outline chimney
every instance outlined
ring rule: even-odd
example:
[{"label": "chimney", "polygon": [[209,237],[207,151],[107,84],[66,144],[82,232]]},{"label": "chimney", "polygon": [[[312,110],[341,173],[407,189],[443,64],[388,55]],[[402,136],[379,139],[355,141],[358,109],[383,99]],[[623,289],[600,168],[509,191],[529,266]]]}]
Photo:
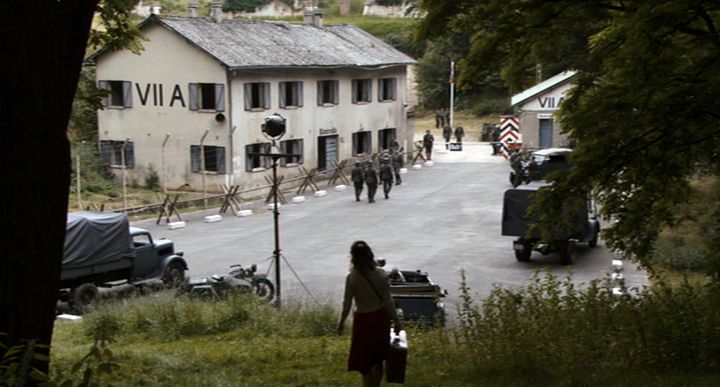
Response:
[{"label": "chimney", "polygon": [[220,1],[213,1],[210,6],[210,15],[213,20],[217,23],[221,23],[223,20],[222,2]]},{"label": "chimney", "polygon": [[152,3],[150,6],[150,13],[153,15],[160,15],[161,10],[161,6],[160,3]]},{"label": "chimney", "polygon": [[313,22],[314,26],[319,28],[324,26],[323,25],[323,11],[319,8],[315,8],[313,12]]},{"label": "chimney", "polygon": [[303,24],[306,25],[312,25],[313,23],[313,11],[310,9],[304,9],[303,12]]},{"label": "chimney", "polygon": [[193,17],[193,18],[197,17],[198,4],[196,2],[192,1],[188,1],[187,6],[187,13],[189,17]]}]

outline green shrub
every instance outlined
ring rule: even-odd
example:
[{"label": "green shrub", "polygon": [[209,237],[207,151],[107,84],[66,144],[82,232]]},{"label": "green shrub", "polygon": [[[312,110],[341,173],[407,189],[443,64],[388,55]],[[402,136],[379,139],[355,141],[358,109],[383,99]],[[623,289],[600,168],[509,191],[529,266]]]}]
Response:
[{"label": "green shrub", "polygon": [[149,164],[147,172],[145,176],[145,188],[158,192],[160,189],[160,181],[159,176],[152,164]]}]

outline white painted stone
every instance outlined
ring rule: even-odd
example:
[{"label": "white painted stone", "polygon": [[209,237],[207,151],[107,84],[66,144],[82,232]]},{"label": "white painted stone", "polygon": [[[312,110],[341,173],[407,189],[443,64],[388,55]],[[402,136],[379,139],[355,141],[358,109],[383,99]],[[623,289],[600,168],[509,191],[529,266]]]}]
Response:
[{"label": "white painted stone", "polygon": [[73,315],[69,314],[61,314],[56,317],[57,320],[74,322],[78,322],[82,321],[82,316]]},{"label": "white painted stone", "polygon": [[305,201],[305,196],[296,196],[291,199],[292,203],[301,203]]},{"label": "white painted stone", "polygon": [[213,223],[222,221],[222,216],[218,214],[214,215],[211,215],[204,217],[204,222],[207,223]]},{"label": "white painted stone", "polygon": [[322,197],[327,195],[327,191],[323,190],[320,190],[314,193],[315,198],[316,197]]},{"label": "white painted stone", "polygon": [[616,259],[612,260],[612,264],[613,268],[617,269],[618,270],[622,270],[623,266],[623,264],[622,260],[614,260]]},{"label": "white painted stone", "polygon": [[422,165],[420,164],[414,164],[412,168],[415,170],[417,170],[422,169]]},{"label": "white painted stone", "polygon": [[408,170],[407,168],[400,168],[400,174],[407,174]]},{"label": "white painted stone", "polygon": [[432,167],[434,164],[435,163],[431,160],[427,160],[429,161],[425,161],[424,164],[425,167]]},{"label": "white painted stone", "polygon": [[238,212],[237,216],[240,217],[246,217],[252,215],[252,213],[253,213],[251,209],[245,209],[247,210],[242,210]]},{"label": "white painted stone", "polygon": [[[269,205],[268,203],[268,209],[270,210],[274,210],[274,203],[270,203]],[[280,207],[281,209],[282,204],[278,202],[277,205],[278,210]]]},{"label": "white painted stone", "polygon": [[184,221],[178,221],[176,222],[172,222],[168,223],[168,229],[170,230],[181,229],[186,227],[186,222]]},{"label": "white painted stone", "polygon": [[611,279],[614,280],[622,280],[624,277],[622,273],[618,273],[615,272],[611,273]]},{"label": "white painted stone", "polygon": [[338,192],[344,191],[348,188],[346,187],[348,186],[340,184],[342,185],[339,185],[335,186],[335,191],[340,191]]},{"label": "white painted stone", "polygon": [[614,287],[612,290],[612,294],[615,295],[623,295],[623,292],[621,288],[619,287]]}]

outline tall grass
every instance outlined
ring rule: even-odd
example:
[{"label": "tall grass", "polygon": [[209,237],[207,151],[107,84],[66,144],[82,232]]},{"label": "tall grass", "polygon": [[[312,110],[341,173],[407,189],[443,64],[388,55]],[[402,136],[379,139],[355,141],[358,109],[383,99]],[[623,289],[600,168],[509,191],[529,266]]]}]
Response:
[{"label": "tall grass", "polygon": [[[608,279],[598,280],[577,289],[570,279],[537,272],[527,286],[514,290],[497,287],[484,300],[472,295],[461,278],[458,324],[452,328],[428,330],[409,329],[410,351],[406,384],[410,386],[539,385],[712,385],[720,382],[720,287],[714,283],[703,286],[684,285],[673,287],[660,284],[652,288],[626,289],[624,295],[613,295],[612,288],[617,285]],[[329,306],[294,305],[277,309],[248,296],[237,296],[221,303],[161,297],[141,299],[101,307],[79,324],[65,323],[56,327],[52,366],[53,374],[72,379],[72,366],[101,337],[114,337],[112,373],[97,373],[97,384],[172,386],[218,385],[241,386],[247,385],[336,386],[359,384],[359,375],[345,371],[350,337],[334,335],[338,312]]]}]

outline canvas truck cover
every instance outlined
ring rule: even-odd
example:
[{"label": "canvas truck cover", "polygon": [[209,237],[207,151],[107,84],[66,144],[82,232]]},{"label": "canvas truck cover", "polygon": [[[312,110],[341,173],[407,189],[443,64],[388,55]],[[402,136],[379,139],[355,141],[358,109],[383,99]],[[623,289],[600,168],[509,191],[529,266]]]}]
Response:
[{"label": "canvas truck cover", "polygon": [[135,255],[129,230],[129,222],[126,214],[85,212],[68,213],[63,262],[63,270],[80,268],[104,264],[119,260],[126,257],[134,257]]}]

